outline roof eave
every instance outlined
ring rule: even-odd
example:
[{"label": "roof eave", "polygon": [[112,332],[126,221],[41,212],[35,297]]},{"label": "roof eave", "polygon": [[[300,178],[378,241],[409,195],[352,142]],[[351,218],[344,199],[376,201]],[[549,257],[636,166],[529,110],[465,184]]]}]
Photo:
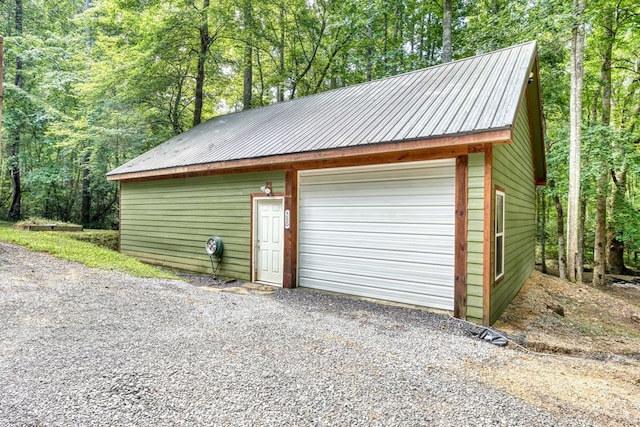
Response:
[{"label": "roof eave", "polygon": [[534,79],[531,83],[532,88],[529,92],[528,97],[531,130],[532,134],[535,179],[537,185],[545,185],[547,177],[546,157],[545,148],[545,122],[542,107],[539,66],[539,57],[538,59],[537,49],[531,69],[534,74]]},{"label": "roof eave", "polygon": [[493,143],[506,143],[511,142],[511,126],[503,128],[480,131],[475,133],[451,135],[422,139],[387,142],[332,149],[245,159],[241,159],[151,170],[114,174],[109,174],[106,178],[110,181],[121,181],[155,179],[165,179],[192,174],[215,174],[238,168],[271,169],[280,166],[284,168],[303,162],[321,159],[332,159],[376,155],[390,153],[408,152],[432,148],[440,148]]},{"label": "roof eave", "polygon": [[535,42],[533,53],[530,57],[526,75],[524,75],[518,104],[518,108],[515,109],[512,123],[515,123],[520,112],[520,108],[523,98],[525,98],[532,141],[532,146],[534,177],[536,185],[545,185],[547,172],[546,167],[546,158],[544,144],[545,126],[542,105],[540,83],[539,60],[537,48],[537,42]]}]

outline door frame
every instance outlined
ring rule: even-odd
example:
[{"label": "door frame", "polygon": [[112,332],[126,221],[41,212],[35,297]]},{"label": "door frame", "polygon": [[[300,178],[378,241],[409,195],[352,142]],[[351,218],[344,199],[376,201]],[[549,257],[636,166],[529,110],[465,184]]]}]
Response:
[{"label": "door frame", "polygon": [[[278,200],[281,202],[283,215],[284,215],[285,203],[285,199],[284,195],[277,193],[272,196],[267,196],[261,193],[259,194],[252,194],[251,207],[251,281],[253,282],[257,281],[258,256],[257,252],[258,214],[258,203],[261,201],[269,201]],[[284,223],[280,231],[281,235],[281,253],[282,255],[280,260],[283,277],[279,283],[262,282],[269,285],[282,287],[284,279],[284,254],[285,246],[284,242],[285,234],[285,228]]]}]

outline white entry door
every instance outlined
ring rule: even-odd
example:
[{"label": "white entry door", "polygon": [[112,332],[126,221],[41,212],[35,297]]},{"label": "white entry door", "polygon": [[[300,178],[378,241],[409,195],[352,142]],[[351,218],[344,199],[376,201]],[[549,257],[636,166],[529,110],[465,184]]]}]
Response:
[{"label": "white entry door", "polygon": [[283,277],[284,223],[283,213],[284,211],[284,199],[272,197],[266,198],[255,199],[255,243],[255,248],[254,267],[255,275],[254,280],[278,286],[282,286]]}]

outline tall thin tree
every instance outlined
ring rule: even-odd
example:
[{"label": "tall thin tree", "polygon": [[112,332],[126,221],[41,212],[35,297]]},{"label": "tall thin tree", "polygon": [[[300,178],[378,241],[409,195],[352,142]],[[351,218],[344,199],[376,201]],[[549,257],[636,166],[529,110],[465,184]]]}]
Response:
[{"label": "tall thin tree", "polygon": [[[8,153],[9,173],[11,177],[12,187],[12,191],[11,204],[9,210],[9,216],[10,220],[16,221],[21,218],[21,201],[22,197],[21,184],[20,154],[21,138],[21,125],[16,127],[14,133],[8,146]],[[14,25],[16,38],[22,36],[23,30],[23,5],[22,0],[15,0],[15,14]],[[21,90],[23,86],[23,61],[19,52],[16,57],[16,63],[14,85]]]},{"label": "tall thin tree", "polygon": [[286,75],[285,66],[285,32],[286,18],[284,5],[281,5],[279,12],[279,22],[280,28],[278,48],[278,77],[277,98],[277,102],[283,102],[285,95],[285,73]]},{"label": "tall thin tree", "polygon": [[[612,181],[611,206],[611,219],[607,227],[608,231],[607,246],[607,266],[610,273],[615,274],[624,274],[628,272],[624,260],[625,245],[620,229],[620,211],[625,203],[627,187],[627,167],[626,162],[622,161],[613,165],[610,172]],[[614,3],[614,9],[606,12],[604,23],[605,29],[605,47],[601,75],[603,93],[602,97],[603,109],[602,123],[607,126],[611,125],[611,116],[613,87],[611,74],[612,66],[613,49],[620,26],[625,17],[634,15],[623,11],[619,0]],[[624,148],[614,139],[611,146],[615,158],[624,158]]]},{"label": "tall thin tree", "polygon": [[243,110],[247,110],[252,108],[253,65],[253,35],[252,17],[253,13],[251,0],[245,0],[243,7],[243,18],[245,37],[244,69],[243,82]]},{"label": "tall thin tree", "polygon": [[[82,184],[81,207],[81,221],[84,227],[89,227],[91,220],[91,175],[90,166],[91,154],[90,149],[88,146],[82,160]],[[91,30],[88,26],[85,31],[86,33],[86,42],[87,52],[91,49],[93,42],[91,38]],[[92,0],[85,0],[85,12],[89,10],[92,4]]]},{"label": "tall thin tree", "polygon": [[367,33],[366,56],[366,81],[372,81],[373,57],[373,47],[374,39],[373,35],[374,17],[374,5],[373,0],[369,0],[368,8],[369,12],[367,24]]},{"label": "tall thin tree", "polygon": [[[601,158],[601,170],[598,176],[597,182],[596,203],[596,218],[594,248],[593,285],[598,286],[603,286],[606,282],[606,231],[607,227],[606,212],[606,201],[607,193],[606,189],[608,182],[610,168],[605,160]],[[604,21],[604,37],[605,35],[601,72],[602,112],[601,121],[603,125],[609,126],[611,119],[611,96],[612,92],[611,75],[611,61],[612,57],[613,43],[615,36],[611,14],[605,12]]]},{"label": "tall thin tree", "polygon": [[199,41],[199,48],[197,54],[197,69],[194,105],[193,127],[202,122],[202,114],[204,95],[205,67],[208,55],[212,45],[216,41],[219,32],[223,24],[217,28],[213,35],[210,34],[209,21],[209,12],[210,0],[204,0],[200,12]]},{"label": "tall thin tree", "polygon": [[442,51],[442,62],[444,63],[452,61],[452,0],[443,0],[443,28]]},{"label": "tall thin tree", "polygon": [[571,83],[570,106],[570,157],[569,161],[570,177],[567,216],[567,257],[568,279],[575,282],[578,275],[576,270],[583,267],[578,264],[580,183],[581,132],[582,116],[582,96],[584,65],[584,22],[585,0],[573,0],[573,21],[571,51]]}]

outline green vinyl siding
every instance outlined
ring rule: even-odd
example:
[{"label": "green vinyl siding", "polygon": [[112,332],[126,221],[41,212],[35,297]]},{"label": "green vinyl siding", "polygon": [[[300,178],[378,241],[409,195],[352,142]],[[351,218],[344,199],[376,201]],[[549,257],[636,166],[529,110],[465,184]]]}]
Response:
[{"label": "green vinyl siding", "polygon": [[[505,193],[505,253],[503,278],[493,285],[491,295],[491,323],[495,322],[522,287],[534,267],[535,235],[535,183],[533,167],[532,147],[526,102],[522,101],[513,131],[513,140],[511,144],[494,146],[493,155],[493,183],[492,210],[495,210],[495,185],[502,187]],[[492,280],[494,275],[495,233],[492,233]]]},{"label": "green vinyl siding", "polygon": [[250,280],[251,222],[251,193],[258,193],[265,182],[272,182],[274,192],[284,192],[284,171],[251,173],[127,183],[123,182],[121,188],[121,205],[120,244],[121,252],[134,256],[149,263],[187,271],[208,274],[212,273],[211,262],[203,246],[209,236],[218,235],[223,239],[224,251],[217,276]]},{"label": "green vinyl siding", "polygon": [[468,171],[468,220],[467,271],[467,320],[482,324],[483,306],[483,253],[484,231],[484,153],[469,154]]}]

